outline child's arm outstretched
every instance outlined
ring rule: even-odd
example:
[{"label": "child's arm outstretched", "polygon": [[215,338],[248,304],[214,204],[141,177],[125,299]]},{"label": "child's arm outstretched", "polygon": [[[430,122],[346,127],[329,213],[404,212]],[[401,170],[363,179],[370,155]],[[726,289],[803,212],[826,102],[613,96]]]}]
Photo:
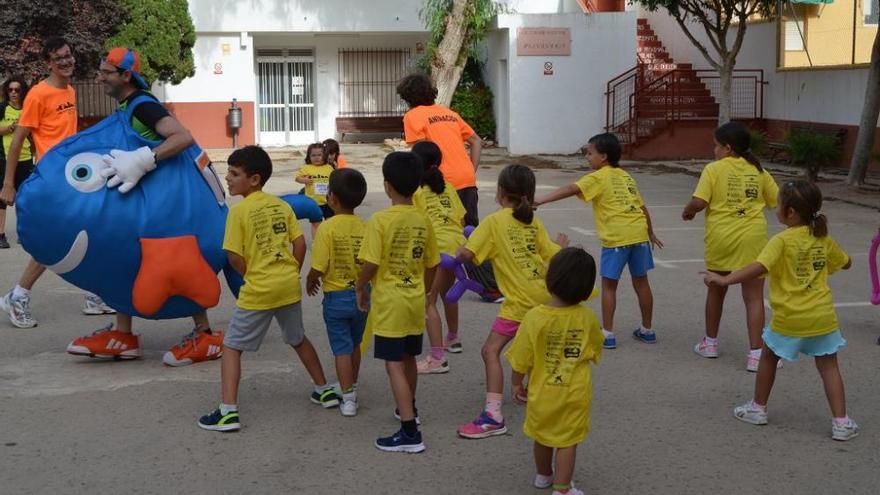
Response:
[{"label": "child's arm outstretched", "polygon": [[569,184],[565,185],[558,188],[552,192],[545,195],[535,200],[534,205],[536,207],[549,203],[561,200],[576,195],[582,198],[581,190],[574,182]]},{"label": "child's arm outstretched", "polygon": [[754,262],[741,269],[724,276],[718,274],[713,272],[700,271],[704,278],[704,283],[708,286],[713,285],[726,286],[738,284],[755,279],[767,273],[767,269],[759,262]]},{"label": "child's arm outstretched", "polygon": [[647,227],[650,241],[653,246],[658,247],[662,249],[664,245],[654,233],[652,224],[652,220],[647,208],[643,205],[641,208],[646,218],[647,223]]},{"label": "child's arm outstretched", "polygon": [[692,220],[696,215],[698,213],[703,210],[708,206],[708,202],[702,199],[696,197],[692,197],[691,201],[685,205],[685,207],[682,213],[682,219],[686,221]]}]

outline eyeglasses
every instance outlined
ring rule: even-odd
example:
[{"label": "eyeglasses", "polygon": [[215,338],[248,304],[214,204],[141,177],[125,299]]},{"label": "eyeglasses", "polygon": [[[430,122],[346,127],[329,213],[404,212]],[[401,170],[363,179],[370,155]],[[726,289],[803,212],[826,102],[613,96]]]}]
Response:
[{"label": "eyeglasses", "polygon": [[109,76],[115,74],[121,74],[125,72],[125,70],[120,68],[115,68],[117,69],[99,69],[99,72],[105,76]]},{"label": "eyeglasses", "polygon": [[74,60],[74,57],[75,58],[73,54],[68,54],[68,55],[57,57],[50,57],[50,61],[54,63],[59,63],[65,61]]}]

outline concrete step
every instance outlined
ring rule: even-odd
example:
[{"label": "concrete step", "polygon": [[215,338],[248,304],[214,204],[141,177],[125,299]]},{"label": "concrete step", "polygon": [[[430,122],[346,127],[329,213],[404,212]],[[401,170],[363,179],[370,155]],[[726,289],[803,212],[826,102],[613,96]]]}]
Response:
[{"label": "concrete step", "polygon": [[637,48],[659,47],[663,47],[662,41],[656,40],[637,40]]},{"label": "concrete step", "polygon": [[668,114],[674,118],[682,118],[686,119],[690,118],[717,117],[719,114],[719,108],[718,104],[707,104],[705,105],[691,105],[681,109],[679,111],[672,113],[663,105],[640,105],[636,110],[638,117],[645,119],[661,119],[665,120]]},{"label": "concrete step", "polygon": [[661,94],[637,97],[636,102],[637,106],[648,105],[662,105],[669,104],[685,106],[697,106],[707,104],[714,104],[716,103],[713,97],[707,94],[703,95],[679,95],[677,92],[675,96],[668,96]]},{"label": "concrete step", "polygon": [[657,36],[653,33],[649,34],[641,34],[637,35],[637,42],[650,41],[660,41],[658,36]]}]

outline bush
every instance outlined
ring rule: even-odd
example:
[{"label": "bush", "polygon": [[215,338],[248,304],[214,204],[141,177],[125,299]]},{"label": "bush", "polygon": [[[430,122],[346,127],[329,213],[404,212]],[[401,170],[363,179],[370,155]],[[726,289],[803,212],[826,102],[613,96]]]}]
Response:
[{"label": "bush", "polygon": [[836,136],[814,132],[808,130],[792,129],[787,134],[785,139],[793,164],[804,168],[806,177],[813,182],[817,179],[819,170],[830,166],[839,159],[842,154],[841,147]]},{"label": "bush", "polygon": [[488,87],[480,86],[463,87],[459,86],[452,97],[451,106],[463,119],[471,125],[477,135],[485,139],[494,140],[496,124],[493,112],[493,96],[491,91]]},{"label": "bush", "polygon": [[757,156],[761,156],[764,152],[766,147],[767,139],[767,133],[761,130],[757,129],[750,129],[750,149],[753,154]]}]

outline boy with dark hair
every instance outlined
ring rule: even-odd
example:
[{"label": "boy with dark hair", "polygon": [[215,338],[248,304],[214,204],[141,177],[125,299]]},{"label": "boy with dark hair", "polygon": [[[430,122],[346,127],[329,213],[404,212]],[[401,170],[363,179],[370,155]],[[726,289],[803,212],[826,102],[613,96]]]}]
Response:
[{"label": "boy with dark hair", "polygon": [[214,412],[199,418],[198,425],[203,429],[217,431],[232,431],[240,429],[237,401],[241,370],[241,352],[257,351],[273,318],[279,323],[285,342],[292,346],[315,384],[310,400],[326,408],[335,407],[339,401],[332,386],[327,385],[320,361],[313,346],[304,334],[301,306],[300,271],[307,247],[291,207],[278,198],[261,191],[272,172],[272,163],[267,153],[259,146],[248,146],[232,153],[228,159],[227,183],[230,195],[241,195],[245,198],[229,210],[223,248],[228,254],[230,263],[245,279],[228,329],[225,335],[221,370],[222,402]]},{"label": "boy with dark hair", "polygon": [[356,169],[335,169],[329,176],[327,203],[335,215],[320,225],[316,232],[312,248],[311,269],[307,278],[307,293],[312,296],[316,295],[323,283],[324,296],[322,308],[330,346],[335,358],[336,371],[342,393],[340,411],[343,416],[355,416],[357,412],[357,401],[356,386],[361,360],[360,347],[368,315],[357,307],[355,284],[361,264],[357,258],[364,236],[365,223],[353,213],[362,202],[367,192],[366,179]]},{"label": "boy with dark hair", "polygon": [[[415,356],[421,353],[425,319],[425,305],[426,293],[432,284],[435,270],[440,260],[434,231],[428,218],[412,204],[412,196],[420,185],[422,174],[422,165],[416,156],[407,152],[394,152],[385,157],[383,164],[384,189],[392,203],[391,207],[373,214],[367,224],[359,256],[364,264],[356,283],[358,307],[363,311],[369,310],[368,326],[375,336],[375,357],[384,361],[397,407],[396,414],[401,420],[401,429],[391,436],[378,438],[374,444],[380,451],[421,453],[425,448],[417,424],[418,419],[415,404],[417,373]],[[372,296],[367,291],[367,285],[372,280]]]}]

